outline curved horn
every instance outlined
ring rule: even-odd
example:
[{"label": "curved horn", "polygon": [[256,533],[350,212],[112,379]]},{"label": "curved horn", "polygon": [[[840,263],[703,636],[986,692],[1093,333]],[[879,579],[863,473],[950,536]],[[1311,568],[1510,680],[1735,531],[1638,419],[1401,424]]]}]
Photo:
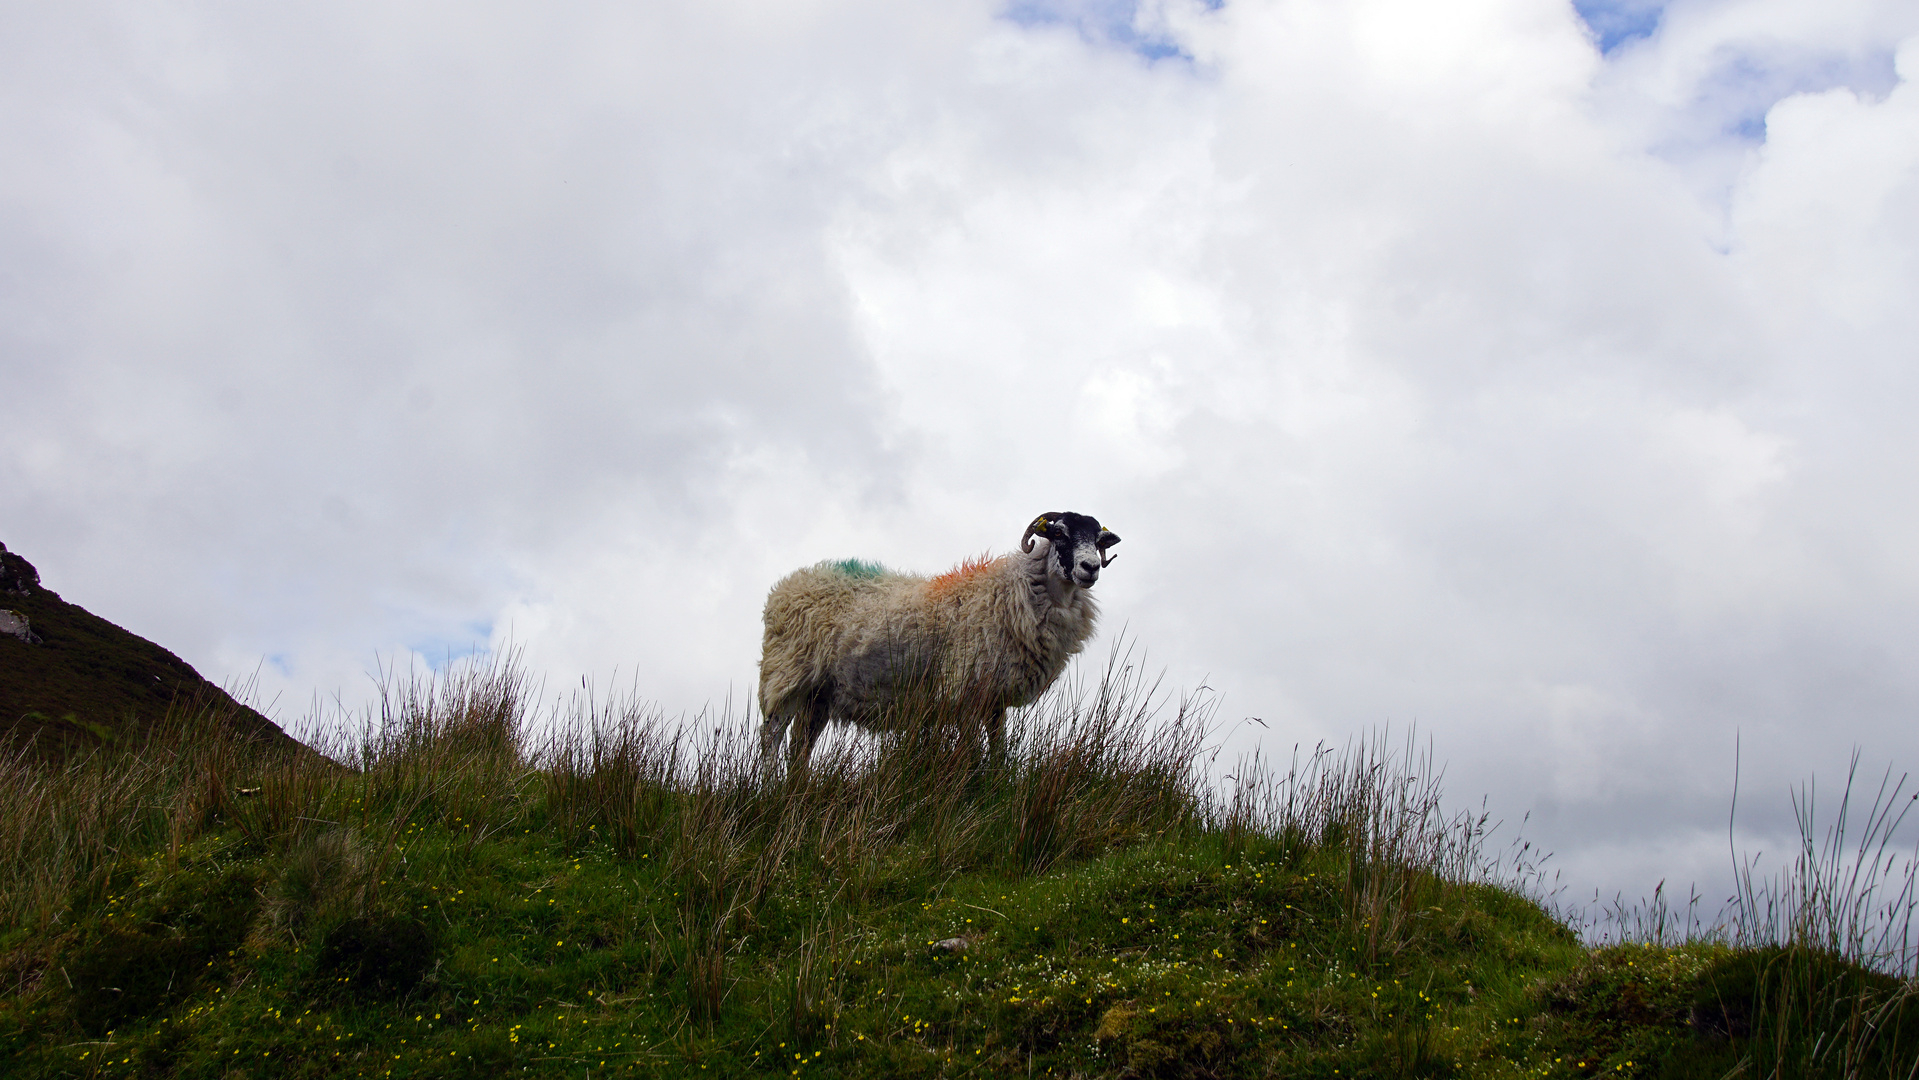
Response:
[{"label": "curved horn", "polygon": [[1102,527],[1096,542],[1096,547],[1102,554],[1102,569],[1116,559],[1118,555],[1105,555],[1107,550],[1121,541],[1120,537],[1109,529]]},{"label": "curved horn", "polygon": [[1045,534],[1050,528],[1050,522],[1044,514],[1037,518],[1026,528],[1021,541],[1021,551],[1029,554],[1033,548],[1033,539],[1036,534]]}]

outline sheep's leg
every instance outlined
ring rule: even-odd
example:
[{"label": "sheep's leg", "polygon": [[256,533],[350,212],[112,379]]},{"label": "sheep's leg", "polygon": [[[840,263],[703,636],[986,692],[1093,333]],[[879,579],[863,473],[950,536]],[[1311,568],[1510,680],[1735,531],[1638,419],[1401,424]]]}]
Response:
[{"label": "sheep's leg", "polygon": [[802,718],[795,726],[787,750],[790,770],[802,769],[808,765],[816,733],[809,718]]},{"label": "sheep's leg", "polygon": [[989,715],[987,733],[990,764],[995,768],[1003,768],[1006,762],[1005,729],[1006,709],[1000,708]]},{"label": "sheep's leg", "polygon": [[829,700],[827,694],[818,694],[808,701],[805,712],[797,719],[788,748],[790,765],[794,768],[803,768],[808,764],[814,743],[826,727],[829,717]]},{"label": "sheep's leg", "polygon": [[760,755],[763,763],[770,763],[786,733],[790,718],[784,715],[769,715],[764,719],[760,731]]}]

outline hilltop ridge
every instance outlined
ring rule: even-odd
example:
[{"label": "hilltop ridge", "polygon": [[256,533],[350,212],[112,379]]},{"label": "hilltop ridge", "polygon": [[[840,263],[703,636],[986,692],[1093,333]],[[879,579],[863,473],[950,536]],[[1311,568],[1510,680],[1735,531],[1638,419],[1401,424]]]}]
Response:
[{"label": "hilltop ridge", "polygon": [[57,755],[118,740],[154,725],[176,706],[218,713],[239,731],[291,749],[298,744],[267,717],[240,702],[170,651],[66,600],[43,584],[33,563],[0,543],[0,731],[12,749],[26,748],[37,756]]}]

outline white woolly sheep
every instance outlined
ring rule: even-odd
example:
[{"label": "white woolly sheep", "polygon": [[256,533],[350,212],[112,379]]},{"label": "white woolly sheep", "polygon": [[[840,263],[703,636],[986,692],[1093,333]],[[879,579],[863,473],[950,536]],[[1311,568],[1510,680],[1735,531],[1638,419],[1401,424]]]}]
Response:
[{"label": "white woolly sheep", "polygon": [[962,738],[976,741],[983,726],[994,758],[1003,756],[1005,711],[1031,702],[1049,687],[1092,634],[1098,609],[1087,591],[1114,557],[1105,553],[1121,539],[1090,516],[1048,512],[1028,525],[1017,553],[968,561],[938,577],[893,572],[860,560],[826,561],[790,574],[771,589],[765,608],[760,688],[762,756],[770,759],[790,724],[795,725],[788,753],[794,765],[805,765],[816,739],[832,719],[870,730],[887,731],[912,714],[958,720]]}]

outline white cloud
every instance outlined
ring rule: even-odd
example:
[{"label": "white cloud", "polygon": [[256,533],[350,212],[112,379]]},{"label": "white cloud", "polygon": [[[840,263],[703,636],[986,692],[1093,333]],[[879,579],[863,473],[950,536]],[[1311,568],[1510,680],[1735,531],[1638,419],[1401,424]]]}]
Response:
[{"label": "white cloud", "polygon": [[1176,683],[1220,687],[1229,716],[1261,715],[1276,746],[1415,720],[1436,738],[1455,794],[1519,816],[1593,888],[1649,890],[1647,851],[1670,854],[1669,880],[1714,876],[1735,728],[1745,731],[1748,792],[1841,768],[1851,742],[1880,759],[1917,762],[1919,519],[1910,413],[1919,220],[1918,19],[1897,4],[1681,3],[1605,57],[1570,7],[1541,1],[1253,3],[917,8],[825,1],[542,11],[349,7],[242,14],[148,5],[35,12],[0,49],[0,372],[12,408],[0,437],[0,536],[69,597],[173,647],[217,679],[261,669],[291,717],[313,692],[355,695],[377,649],[434,655],[512,636],[554,689],[618,671],[677,711],[752,687],[763,590],[793,565],[852,554],[928,570],[1012,541],[1035,511],[1091,511],[1126,538],[1102,600]]}]

